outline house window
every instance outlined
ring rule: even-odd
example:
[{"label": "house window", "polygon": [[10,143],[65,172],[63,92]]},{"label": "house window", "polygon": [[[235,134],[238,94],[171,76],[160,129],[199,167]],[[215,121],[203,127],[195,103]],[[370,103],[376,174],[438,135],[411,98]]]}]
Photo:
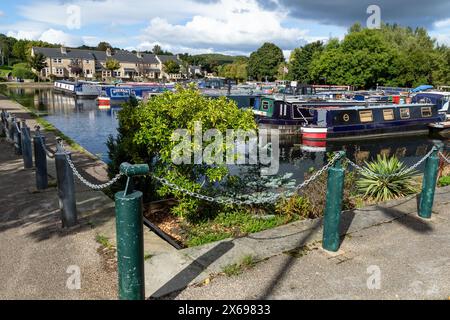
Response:
[{"label": "house window", "polygon": [[384,108],[383,113],[384,120],[389,121],[393,120],[395,119],[393,109],[385,109]]},{"label": "house window", "polygon": [[408,108],[400,108],[400,115],[401,119],[409,119],[410,117],[410,109]]},{"label": "house window", "polygon": [[88,64],[90,63],[90,60],[85,60],[85,63]]},{"label": "house window", "polygon": [[422,117],[431,117],[432,115],[432,111],[431,107],[422,107],[421,110]]},{"label": "house window", "polygon": [[84,72],[88,75],[90,74],[90,70],[88,69]]},{"label": "house window", "polygon": [[373,120],[373,114],[371,110],[366,110],[368,111],[360,111],[359,113],[360,117],[360,121],[363,122],[372,122]]}]

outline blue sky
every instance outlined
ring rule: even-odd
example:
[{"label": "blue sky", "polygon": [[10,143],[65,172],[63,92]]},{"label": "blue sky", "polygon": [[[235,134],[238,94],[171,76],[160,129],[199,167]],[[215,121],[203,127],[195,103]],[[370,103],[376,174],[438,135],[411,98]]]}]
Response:
[{"label": "blue sky", "polygon": [[383,0],[316,0],[312,1],[298,0],[146,0],[2,0],[0,4],[0,32],[19,38],[36,39],[72,46],[78,46],[84,44],[93,46],[102,41],[106,41],[117,47],[142,50],[150,49],[156,44],[160,44],[163,48],[177,53],[182,52],[196,53],[215,52],[234,54],[247,54],[257,48],[265,41],[273,42],[282,48],[287,57],[293,48],[311,41],[328,39],[330,36],[342,38],[350,25],[356,21],[365,22],[368,16],[366,10],[369,4],[379,4],[382,21],[399,23],[405,25],[426,27],[439,42],[450,44],[450,3],[446,0],[428,0],[426,4],[415,0],[399,0],[395,1]]}]

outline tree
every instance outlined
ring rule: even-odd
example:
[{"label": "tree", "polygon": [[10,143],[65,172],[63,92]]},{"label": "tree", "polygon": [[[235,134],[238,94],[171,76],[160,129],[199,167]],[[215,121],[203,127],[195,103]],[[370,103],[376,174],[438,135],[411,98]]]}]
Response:
[{"label": "tree", "polygon": [[120,69],[121,65],[119,61],[115,59],[111,58],[109,58],[106,60],[105,67],[106,69],[112,72],[110,73],[113,74],[113,72],[119,69]]},{"label": "tree", "polygon": [[28,63],[20,63],[13,66],[12,74],[15,78],[20,79],[31,79],[35,78],[35,74],[31,71],[27,64]]},{"label": "tree", "polygon": [[156,44],[156,46],[155,44],[152,50],[153,54],[158,55],[164,54],[163,53],[163,51],[160,45]]},{"label": "tree", "polygon": [[166,60],[168,61],[164,62],[163,67],[164,72],[168,74],[178,74],[180,71],[180,65],[176,62],[172,60]]},{"label": "tree", "polygon": [[109,48],[110,49],[112,49],[112,46],[107,42],[100,42],[97,46],[97,50],[101,51],[105,51]]},{"label": "tree", "polygon": [[226,64],[218,67],[218,72],[219,76],[227,78],[235,79],[238,81],[246,81],[248,77],[247,72],[248,63],[247,65],[247,59],[243,58],[239,58],[234,62],[230,64]]},{"label": "tree", "polygon": [[295,80],[301,83],[308,83],[312,82],[310,75],[310,68],[311,62],[315,54],[320,55],[323,50],[323,43],[320,41],[307,44],[301,48],[297,48],[293,50],[290,56],[288,67],[289,71],[288,78],[291,80]]},{"label": "tree", "polygon": [[271,81],[275,79],[277,74],[279,64],[285,61],[282,50],[274,44],[270,43],[264,43],[259,49],[251,54],[248,64],[248,75],[260,81],[264,79]]},{"label": "tree", "polygon": [[33,69],[37,71],[38,75],[38,82],[40,79],[41,71],[45,68],[47,67],[46,58],[42,53],[38,53],[33,56],[30,57],[29,62],[29,66]]}]

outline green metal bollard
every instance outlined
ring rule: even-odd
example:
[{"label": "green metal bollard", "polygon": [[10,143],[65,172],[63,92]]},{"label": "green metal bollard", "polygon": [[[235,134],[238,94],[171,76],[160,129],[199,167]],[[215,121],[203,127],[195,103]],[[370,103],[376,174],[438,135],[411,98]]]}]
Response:
[{"label": "green metal bollard", "polygon": [[342,209],[342,205],[345,171],[342,167],[342,160],[345,155],[345,152],[339,151],[340,157],[328,171],[327,190],[326,206],[325,208],[323,230],[323,243],[322,245],[323,249],[334,252],[338,251],[340,244],[340,217]]},{"label": "green metal bollard", "polygon": [[131,165],[127,163],[122,163],[119,170],[128,177],[126,187],[124,191],[117,192],[115,196],[117,253],[118,261],[118,287],[120,300],[141,300],[145,299],[144,262],[143,237],[142,195],[141,191],[130,190],[132,185],[131,180],[133,176],[146,175],[149,171],[148,165]]},{"label": "green metal bollard", "polygon": [[434,150],[430,157],[426,161],[425,170],[424,174],[422,190],[420,197],[419,208],[419,217],[426,219],[430,219],[432,214],[432,209],[434,200],[434,196],[437,182],[438,171],[439,167],[439,151],[442,151],[442,144],[433,146]]}]

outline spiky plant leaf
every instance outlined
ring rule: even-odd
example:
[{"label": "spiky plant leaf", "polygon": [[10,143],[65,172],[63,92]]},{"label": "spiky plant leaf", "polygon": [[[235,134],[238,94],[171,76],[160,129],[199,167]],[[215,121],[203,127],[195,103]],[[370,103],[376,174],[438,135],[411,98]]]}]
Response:
[{"label": "spiky plant leaf", "polygon": [[409,170],[404,163],[400,161],[395,157],[388,158],[386,155],[378,155],[376,160],[371,162],[366,162],[366,170],[361,172],[361,177],[357,182],[357,186],[360,193],[363,193],[365,198],[379,202],[400,198],[418,192],[414,177],[419,173],[415,170]]}]

